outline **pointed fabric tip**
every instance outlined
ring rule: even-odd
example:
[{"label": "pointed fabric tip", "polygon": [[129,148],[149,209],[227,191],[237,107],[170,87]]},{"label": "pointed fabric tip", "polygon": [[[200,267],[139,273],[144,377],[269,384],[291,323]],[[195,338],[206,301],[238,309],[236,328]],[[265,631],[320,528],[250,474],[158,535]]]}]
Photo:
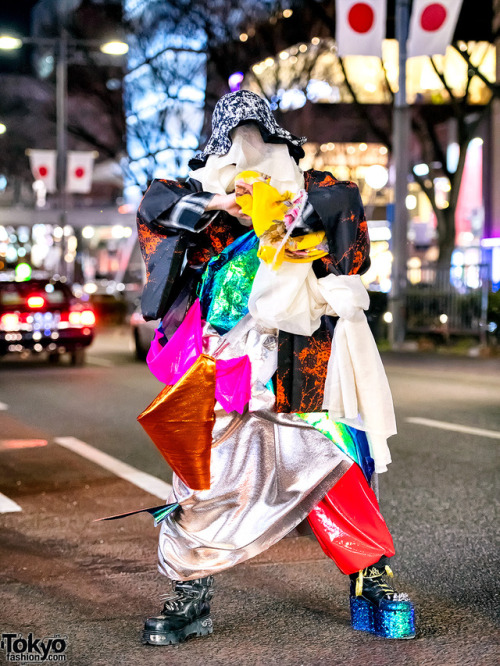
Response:
[{"label": "pointed fabric tip", "polygon": [[98,522],[111,520],[115,520],[138,514],[143,513],[148,513],[154,517],[154,525],[156,526],[166,518],[170,514],[180,506],[178,502],[170,504],[147,508],[110,516],[102,518],[96,519],[92,522]]},{"label": "pointed fabric tip", "polygon": [[180,506],[179,503],[172,503],[174,504],[169,504],[162,507],[157,507],[154,509],[149,509],[148,511],[154,518],[154,523],[155,527],[160,524],[163,520]]}]

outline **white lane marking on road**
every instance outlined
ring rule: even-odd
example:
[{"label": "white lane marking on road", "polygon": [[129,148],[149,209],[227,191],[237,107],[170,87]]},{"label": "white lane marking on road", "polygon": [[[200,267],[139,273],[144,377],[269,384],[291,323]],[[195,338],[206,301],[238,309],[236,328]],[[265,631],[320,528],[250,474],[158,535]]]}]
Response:
[{"label": "white lane marking on road", "polygon": [[99,465],[123,479],[126,480],[153,495],[163,500],[167,499],[171,492],[172,486],[160,479],[133,467],[74,437],[58,437],[53,440],[58,444]]},{"label": "white lane marking on road", "polygon": [[87,363],[90,365],[95,365],[105,367],[113,367],[114,363],[112,361],[95,357],[88,356],[87,359]]},{"label": "white lane marking on road", "polygon": [[18,504],[4,495],[0,493],[0,513],[20,512],[22,509]]},{"label": "white lane marking on road", "polygon": [[475,435],[495,439],[500,439],[500,432],[491,430],[474,427],[472,427],[436,420],[417,417],[408,417],[405,421],[418,425],[422,425],[445,430]]},{"label": "white lane marking on road", "polygon": [[0,402],[0,411],[3,411],[8,410],[9,406],[6,403]]}]

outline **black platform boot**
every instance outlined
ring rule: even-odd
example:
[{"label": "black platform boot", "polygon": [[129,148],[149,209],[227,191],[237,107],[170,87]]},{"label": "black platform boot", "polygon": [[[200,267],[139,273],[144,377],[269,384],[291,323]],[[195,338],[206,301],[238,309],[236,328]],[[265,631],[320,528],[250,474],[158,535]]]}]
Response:
[{"label": "black platform boot", "polygon": [[415,638],[414,609],[408,595],[396,592],[388,583],[386,577],[393,577],[390,567],[386,566],[372,566],[350,575],[350,597],[351,621],[354,629],[369,632],[385,638],[402,639]]},{"label": "black platform boot", "polygon": [[172,581],[173,591],[174,593],[166,596],[163,609],[160,615],[147,618],[141,639],[144,644],[159,645],[170,645],[180,643],[191,637],[201,637],[212,633],[212,621],[210,615],[210,601],[213,595],[213,575],[204,578],[188,581]]}]

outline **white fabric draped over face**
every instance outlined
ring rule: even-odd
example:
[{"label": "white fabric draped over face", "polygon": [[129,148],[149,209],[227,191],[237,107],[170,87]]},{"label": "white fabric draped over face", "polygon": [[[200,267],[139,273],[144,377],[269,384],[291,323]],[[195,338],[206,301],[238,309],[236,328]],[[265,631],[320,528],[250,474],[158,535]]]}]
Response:
[{"label": "white fabric draped over face", "polygon": [[190,173],[191,177],[201,182],[204,191],[216,194],[224,194],[233,192],[235,188],[235,177],[243,171],[249,170],[256,171],[271,178],[270,184],[281,193],[288,191],[295,193],[304,188],[304,178],[303,173],[289,153],[287,145],[283,143],[265,143],[256,123],[250,123],[240,126],[231,132],[232,144],[231,148],[227,154],[222,156],[210,155],[204,167],[195,170]]},{"label": "white fabric draped over face", "polygon": [[249,301],[249,313],[259,324],[291,333],[308,336],[318,329],[322,315],[338,316],[326,378],[323,406],[333,421],[340,421],[367,432],[376,473],[384,472],[391,461],[386,439],[397,432],[391,392],[378,350],[364,313],[369,305],[369,297],[359,275],[339,276],[331,275],[318,279],[315,275],[311,264],[300,264],[284,262],[278,270],[272,270],[267,264],[261,263],[254,281]]}]

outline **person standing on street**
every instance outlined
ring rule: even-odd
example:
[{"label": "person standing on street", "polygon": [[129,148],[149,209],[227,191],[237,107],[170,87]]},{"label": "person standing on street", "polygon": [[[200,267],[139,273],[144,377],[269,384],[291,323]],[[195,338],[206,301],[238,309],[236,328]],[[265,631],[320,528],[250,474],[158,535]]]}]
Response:
[{"label": "person standing on street", "polygon": [[[159,614],[146,620],[142,642],[154,645],[177,644],[190,637],[212,634],[210,610],[215,574],[265,551],[306,519],[324,551],[349,578],[352,627],[389,638],[412,638],[415,634],[413,607],[407,596],[397,593],[389,583],[389,559],[394,553],[393,542],[370,484],[391,462],[386,440],[396,432],[391,393],[364,312],[370,303],[360,277],[369,267],[369,237],[360,195],[355,183],[336,180],[330,173],[299,168],[305,138],[296,137],[278,125],[265,99],[244,90],[222,96],[212,116],[212,134],[203,152],[191,161],[191,177],[184,182],[157,179],[148,188],[138,210],[139,238],[148,276],[142,302],[145,319],[163,318],[156,341],[158,353],[166,350],[169,363],[177,363],[170,346],[192,326],[199,326],[203,350],[173,387],[185,391],[190,418],[202,409],[209,384],[192,378],[200,368],[217,367],[208,412],[212,429],[208,455],[209,481],[190,487],[182,473],[174,471],[170,513],[162,520],[159,541],[159,571],[172,581],[173,590]],[[239,374],[233,391],[224,391],[221,367]],[[201,431],[196,425],[183,441],[188,449]],[[188,459],[176,448],[180,467]],[[249,385],[240,405],[235,398]],[[187,353],[187,341],[178,354]]]}]

